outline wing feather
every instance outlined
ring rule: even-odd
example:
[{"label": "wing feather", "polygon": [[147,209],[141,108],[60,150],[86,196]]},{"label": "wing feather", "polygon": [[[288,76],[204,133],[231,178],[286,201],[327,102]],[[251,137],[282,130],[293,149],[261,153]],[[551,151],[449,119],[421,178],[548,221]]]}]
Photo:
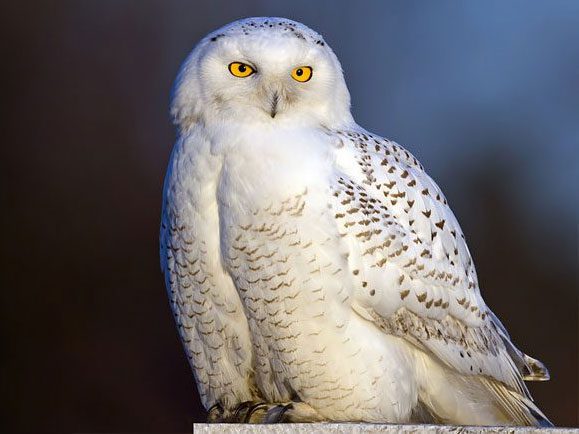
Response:
[{"label": "wing feather", "polygon": [[[226,408],[236,403],[252,399],[254,394],[251,378],[251,345],[248,327],[241,302],[231,279],[221,266],[219,255],[219,220],[215,196],[215,177],[219,170],[214,167],[217,163],[203,151],[207,144],[200,138],[195,146],[186,146],[182,140],[175,145],[165,183],[160,238],[160,257],[170,303],[185,351],[195,376],[202,404],[208,409],[217,403]],[[200,154],[193,157],[187,154],[192,149]]]},{"label": "wing feather", "polygon": [[[441,190],[426,173],[416,158],[398,144],[375,136],[364,131],[338,132],[343,145],[336,162],[340,172],[334,187],[332,205],[341,232],[350,246],[350,265],[360,287],[355,302],[356,310],[372,320],[386,332],[403,337],[418,347],[434,355],[459,374],[487,377],[490,381],[499,382],[521,396],[530,398],[523,382],[523,377],[541,377],[544,368],[538,361],[534,369],[528,357],[514,347],[504,328],[486,305],[480,294],[476,272],[461,229]],[[489,387],[497,397],[496,386]]]}]

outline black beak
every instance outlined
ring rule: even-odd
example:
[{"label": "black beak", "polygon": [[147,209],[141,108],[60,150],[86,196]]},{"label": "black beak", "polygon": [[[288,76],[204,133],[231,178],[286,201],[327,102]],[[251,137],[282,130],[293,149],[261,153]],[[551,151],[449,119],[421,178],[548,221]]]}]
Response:
[{"label": "black beak", "polygon": [[277,107],[279,99],[279,95],[277,91],[275,92],[274,92],[272,96],[271,103],[270,114],[272,118],[276,118],[275,117],[277,113]]}]

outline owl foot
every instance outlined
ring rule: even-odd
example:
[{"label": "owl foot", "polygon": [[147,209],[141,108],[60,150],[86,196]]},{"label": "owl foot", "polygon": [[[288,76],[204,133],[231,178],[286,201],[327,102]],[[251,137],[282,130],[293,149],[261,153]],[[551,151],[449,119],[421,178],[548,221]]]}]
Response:
[{"label": "owl foot", "polygon": [[208,411],[207,422],[210,423],[217,423],[224,422],[224,412],[225,414],[223,407],[218,403],[217,403],[210,407]]},{"label": "owl foot", "polygon": [[326,420],[320,415],[310,406],[302,402],[276,403],[268,403],[257,401],[247,401],[240,404],[231,411],[225,411],[218,403],[209,409],[208,423],[248,423],[259,424],[292,423],[319,422]]},{"label": "owl foot", "polygon": [[291,402],[289,403],[284,403],[271,406],[267,412],[262,423],[298,423],[321,422],[326,420],[315,410],[310,406],[302,402]]},{"label": "owl foot", "polygon": [[235,407],[231,409],[224,409],[221,404],[217,403],[210,408],[208,412],[207,423],[262,423],[263,420],[268,410],[272,405],[261,401],[246,401],[239,404]]}]

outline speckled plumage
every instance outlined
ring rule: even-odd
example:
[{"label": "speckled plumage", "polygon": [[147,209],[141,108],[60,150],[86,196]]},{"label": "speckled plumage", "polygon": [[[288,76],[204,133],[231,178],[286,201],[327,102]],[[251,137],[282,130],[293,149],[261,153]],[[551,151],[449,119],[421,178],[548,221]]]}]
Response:
[{"label": "speckled plumage", "polygon": [[[349,96],[337,58],[319,35],[301,24],[278,18],[252,18],[233,23],[203,38],[184,65],[177,81],[172,109],[180,134],[172,154],[165,184],[161,238],[161,260],[173,309],[204,407],[219,407],[224,421],[244,402],[286,403],[301,402],[292,410],[306,420],[334,420],[388,422],[432,421],[465,424],[535,424],[549,423],[534,404],[522,381],[547,379],[546,368],[514,347],[506,331],[482,300],[473,263],[459,225],[441,191],[416,159],[400,145],[362,130],[349,115]],[[251,64],[258,72],[246,80],[231,76],[226,66],[235,60]],[[313,78],[307,83],[292,82],[288,71],[300,65],[313,66]],[[277,115],[270,110],[272,102],[278,105]]]}]

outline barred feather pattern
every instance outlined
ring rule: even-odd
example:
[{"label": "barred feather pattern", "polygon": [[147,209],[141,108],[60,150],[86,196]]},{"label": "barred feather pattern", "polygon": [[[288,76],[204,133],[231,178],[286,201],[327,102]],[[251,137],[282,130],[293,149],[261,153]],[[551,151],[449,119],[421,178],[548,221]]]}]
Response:
[{"label": "barred feather pattern", "polygon": [[476,272],[462,232],[443,194],[414,157],[398,144],[363,131],[336,132],[343,145],[338,162],[345,162],[335,182],[333,209],[342,234],[352,247],[350,268],[357,280],[356,307],[386,333],[401,336],[421,350],[431,354],[454,372],[467,376],[477,377],[512,421],[523,424],[535,423],[531,412],[543,415],[533,404],[522,379],[548,380],[548,372],[543,365],[516,349],[502,325],[486,305],[480,294]]},{"label": "barred feather pattern", "polygon": [[[292,420],[334,420],[401,423],[428,421],[480,425],[549,424],[548,420],[533,403],[523,381],[549,379],[544,365],[520,351],[482,298],[473,261],[459,225],[442,192],[413,155],[397,143],[369,133],[356,124],[350,112],[350,97],[339,61],[321,35],[301,24],[284,18],[258,17],[236,21],[204,37],[184,62],[176,82],[171,110],[179,131],[165,180],[159,251],[170,303],[203,405],[218,419],[233,420],[247,402],[263,402],[282,414],[292,402]],[[232,64],[244,65],[244,74],[234,74]]]},{"label": "barred feather pattern", "polygon": [[[473,400],[484,394],[498,404],[493,421],[531,424],[540,411],[533,405],[522,378],[545,369],[513,346],[504,328],[481,299],[475,270],[462,233],[439,187],[427,176],[419,162],[401,146],[363,131],[326,132],[333,157],[333,168],[328,174],[329,187],[310,191],[306,188],[228,219],[237,223],[219,227],[220,211],[216,198],[220,184],[228,184],[222,169],[225,161],[202,151],[198,143],[194,158],[178,143],[174,166],[168,175],[161,236],[162,261],[173,311],[206,408],[218,403],[228,408],[242,401],[261,399],[282,403],[297,395],[329,419],[405,421],[420,406],[433,400],[427,378],[405,392],[400,384],[393,388],[391,378],[411,376],[413,351],[430,356],[429,363],[443,365],[447,377],[456,376],[455,383],[475,390]],[[380,351],[371,354],[364,341],[353,339],[356,334],[368,333],[368,322],[383,335],[383,339],[405,363],[393,367]],[[403,397],[415,403],[397,411],[381,408],[378,384],[388,381],[391,399]],[[176,177],[182,164],[204,165],[203,170],[192,170],[198,179]],[[445,420],[444,408],[430,403],[433,420]],[[349,363],[331,368],[337,352]],[[377,390],[361,399],[359,389]],[[200,188],[193,201],[190,187]],[[472,378],[470,385],[459,378]]]}]

